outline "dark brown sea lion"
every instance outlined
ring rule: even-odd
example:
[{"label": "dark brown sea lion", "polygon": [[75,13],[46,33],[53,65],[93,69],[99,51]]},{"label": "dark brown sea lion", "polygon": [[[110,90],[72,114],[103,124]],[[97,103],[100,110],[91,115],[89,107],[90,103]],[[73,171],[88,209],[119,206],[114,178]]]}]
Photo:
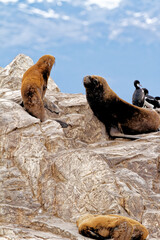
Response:
[{"label": "dark brown sea lion", "polygon": [[160,118],[159,114],[155,111],[150,109],[146,109],[135,106],[125,101],[118,96],[109,86],[105,79],[99,76],[93,76],[88,76],[84,77],[84,85],[86,89],[86,94],[87,100],[93,112],[97,117],[101,121],[105,124],[106,130],[110,137],[119,137],[135,139],[139,137],[133,136],[134,137],[128,135],[147,133],[159,130],[160,126]]},{"label": "dark brown sea lion", "polygon": [[108,215],[97,215],[87,214],[82,216],[77,220],[77,224],[79,232],[79,233],[85,236],[96,239],[111,239],[111,238],[115,240],[134,240],[132,239],[139,240],[144,240],[146,239],[148,235],[148,231],[142,224],[137,221],[130,218],[112,214]]},{"label": "dark brown sea lion", "polygon": [[38,118],[42,121],[46,120],[45,119],[45,111],[43,102],[43,98],[45,94],[47,88],[48,78],[49,78],[52,67],[55,62],[55,60],[54,56],[49,55],[45,55],[40,58],[36,64],[31,67],[24,73],[22,81],[21,89],[21,93],[25,109],[32,115]]}]

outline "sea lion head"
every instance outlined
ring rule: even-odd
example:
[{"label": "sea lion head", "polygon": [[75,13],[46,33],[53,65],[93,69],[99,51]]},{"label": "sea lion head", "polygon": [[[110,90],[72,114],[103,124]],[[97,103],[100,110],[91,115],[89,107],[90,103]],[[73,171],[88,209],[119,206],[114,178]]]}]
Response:
[{"label": "sea lion head", "polygon": [[104,92],[105,92],[105,86],[104,79],[101,77],[94,75],[91,76],[88,76],[84,77],[83,82],[84,86],[86,90],[86,95],[88,102],[90,105],[91,106],[95,104],[96,102],[97,104],[102,101]]},{"label": "sea lion head", "polygon": [[96,101],[98,102],[96,103],[104,101],[109,98],[116,96],[116,95],[110,88],[106,80],[102,77],[94,75],[90,75],[92,76],[85,76],[83,80],[84,86],[86,90],[87,100],[91,99],[95,102]]},{"label": "sea lion head", "polygon": [[90,89],[94,90],[95,88],[95,90],[101,88],[101,89],[103,88],[103,84],[104,80],[103,78],[95,75],[91,75],[93,76],[85,76],[83,80],[84,85],[86,89]]},{"label": "sea lion head", "polygon": [[78,225],[84,221],[85,221],[90,218],[92,217],[93,219],[93,215],[91,214],[86,213],[86,214],[83,215],[78,218],[76,222],[77,224]]},{"label": "sea lion head", "polygon": [[43,70],[44,70],[48,69],[46,70],[51,71],[52,67],[55,62],[55,57],[51,55],[46,55],[42,56],[37,62],[36,65]]}]

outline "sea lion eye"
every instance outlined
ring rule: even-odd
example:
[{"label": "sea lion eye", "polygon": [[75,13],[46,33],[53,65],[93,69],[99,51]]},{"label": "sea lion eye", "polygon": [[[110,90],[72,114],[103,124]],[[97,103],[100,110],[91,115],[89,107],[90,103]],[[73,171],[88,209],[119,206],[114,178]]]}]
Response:
[{"label": "sea lion eye", "polygon": [[95,77],[93,80],[93,83],[96,87],[98,85],[98,81]]}]

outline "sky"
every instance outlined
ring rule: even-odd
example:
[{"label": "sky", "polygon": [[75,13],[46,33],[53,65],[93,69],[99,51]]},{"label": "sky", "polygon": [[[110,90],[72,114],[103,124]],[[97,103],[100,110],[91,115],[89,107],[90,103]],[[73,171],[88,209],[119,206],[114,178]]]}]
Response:
[{"label": "sky", "polygon": [[86,93],[83,85],[83,77],[87,75],[98,75],[104,77],[112,89],[124,100],[131,102],[134,90],[133,81],[139,79],[142,86],[147,88],[151,96],[160,96],[160,90],[159,86],[160,80],[160,0],[28,0],[24,1],[20,0],[0,0],[0,66],[4,67],[10,63],[18,54],[22,53],[32,58],[35,64],[42,55],[49,54],[55,56],[56,62],[52,69],[51,76],[63,93]]}]

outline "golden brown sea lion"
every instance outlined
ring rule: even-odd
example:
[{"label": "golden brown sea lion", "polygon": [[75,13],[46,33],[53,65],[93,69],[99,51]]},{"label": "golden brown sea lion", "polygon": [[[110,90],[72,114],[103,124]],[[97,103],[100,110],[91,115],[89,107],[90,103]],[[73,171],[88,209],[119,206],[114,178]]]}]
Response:
[{"label": "golden brown sea lion", "polygon": [[79,233],[85,236],[96,239],[111,239],[111,238],[115,240],[144,240],[146,239],[148,235],[148,231],[142,224],[137,221],[130,218],[112,214],[108,215],[97,215],[87,214],[82,216],[77,220],[77,224],[79,232]]},{"label": "golden brown sea lion", "polygon": [[160,115],[155,111],[150,109],[146,109],[135,106],[125,101],[118,96],[109,86],[105,79],[99,76],[93,76],[88,76],[84,77],[84,85],[86,89],[86,94],[87,100],[93,112],[97,117],[101,121],[105,124],[106,130],[110,137],[122,137],[126,138],[135,139],[139,137],[133,137],[128,135],[147,133],[159,130],[160,126]]},{"label": "golden brown sea lion", "polygon": [[45,111],[43,102],[43,98],[45,94],[47,88],[48,78],[49,78],[52,67],[55,62],[55,60],[54,56],[49,55],[45,55],[40,58],[36,64],[31,67],[24,73],[22,81],[21,92],[22,97],[24,106],[27,111],[32,115],[38,118],[42,121],[46,120],[45,119]]}]

